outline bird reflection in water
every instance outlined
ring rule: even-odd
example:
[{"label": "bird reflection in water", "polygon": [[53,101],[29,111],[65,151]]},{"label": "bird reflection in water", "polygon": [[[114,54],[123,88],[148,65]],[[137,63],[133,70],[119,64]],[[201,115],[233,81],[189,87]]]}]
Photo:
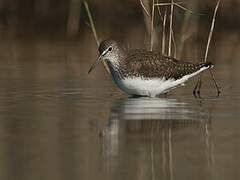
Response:
[{"label": "bird reflection in water", "polygon": [[[211,141],[211,134],[210,130],[211,123],[209,113],[200,106],[190,104],[173,99],[133,98],[121,99],[114,103],[110,112],[108,126],[102,131],[102,147],[106,164],[106,168],[111,172],[116,168],[118,169],[130,164],[138,169],[141,174],[139,176],[148,178],[163,177],[167,179],[173,179],[177,172],[182,172],[192,170],[192,172],[199,171],[209,177],[213,164],[213,147]],[[191,163],[198,163],[198,166],[192,166]],[[189,162],[187,158],[192,158],[193,162]],[[196,175],[192,173],[193,177]]]}]

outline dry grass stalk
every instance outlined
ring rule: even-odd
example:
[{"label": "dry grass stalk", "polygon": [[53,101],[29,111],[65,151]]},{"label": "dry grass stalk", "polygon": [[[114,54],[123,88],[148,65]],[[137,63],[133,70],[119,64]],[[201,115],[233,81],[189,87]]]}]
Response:
[{"label": "dry grass stalk", "polygon": [[142,7],[144,11],[148,16],[149,18],[150,16],[150,15],[145,6],[144,5],[144,4],[142,0],[139,0]]},{"label": "dry grass stalk", "polygon": [[175,5],[180,8],[186,11],[191,12],[193,12],[192,11],[180,5],[181,4],[185,2],[180,2],[176,3],[172,0],[171,3],[159,3],[158,0],[156,4],[155,1],[156,0],[153,0],[152,5],[152,12],[151,16],[149,14],[149,13],[142,0],[140,0],[140,3],[144,11],[148,16],[148,17],[152,17],[151,18],[150,35],[150,50],[154,49],[153,48],[154,40],[154,27],[153,29],[154,23],[154,16],[155,8],[153,7],[157,6],[160,17],[163,23],[163,27],[162,46],[162,53],[165,53],[165,42],[166,38],[165,32],[166,21],[165,19],[165,23],[160,11],[159,6],[171,6],[170,23],[169,34],[168,53],[169,56],[173,55],[172,54],[172,44],[173,42],[174,50],[174,57],[176,57],[177,56],[176,43],[174,36],[173,29],[172,24],[173,26],[173,9]]},{"label": "dry grass stalk", "polygon": [[[165,33],[166,19],[166,10],[165,8],[164,17],[162,14],[160,10],[160,6],[157,6],[158,11],[160,18],[162,22],[163,27],[162,32],[162,54],[165,54]],[[155,4],[159,4],[159,0],[157,0],[157,3]]]},{"label": "dry grass stalk", "polygon": [[167,11],[166,9],[165,9],[163,21],[163,25],[162,38],[162,54],[165,54],[165,46],[166,42],[165,44],[166,40],[166,34],[165,36],[166,25]]},{"label": "dry grass stalk", "polygon": [[177,56],[177,48],[175,39],[174,35],[173,30],[171,31],[172,37],[172,41],[174,49],[174,58],[178,57]]},{"label": "dry grass stalk", "polygon": [[204,61],[206,62],[207,60],[209,48],[212,37],[213,32],[215,24],[217,10],[218,10],[220,2],[220,0],[217,2],[217,3],[215,8],[213,17],[211,27],[208,38],[208,40],[206,48]]},{"label": "dry grass stalk", "polygon": [[170,3],[156,3],[155,6],[170,6],[172,4]]},{"label": "dry grass stalk", "polygon": [[99,47],[100,42],[99,44],[99,40],[97,34],[97,33],[93,19],[88,5],[87,1],[85,0],[84,3],[85,8],[87,12],[88,17],[90,22],[91,28],[96,42]]},{"label": "dry grass stalk", "polygon": [[152,35],[154,30],[152,27],[152,19],[151,14],[152,10],[150,6],[149,0],[140,0],[140,3],[144,13],[144,18],[145,24],[149,37],[149,51],[151,48]]},{"label": "dry grass stalk", "polygon": [[[161,21],[163,21],[163,17],[161,11],[160,10],[160,6],[157,6],[158,12],[160,17]],[[160,3],[159,2],[159,0],[157,0],[157,3],[155,4],[153,5],[156,6],[156,4]]]},{"label": "dry grass stalk", "polygon": [[155,8],[154,3],[155,5],[155,0],[152,0],[152,8],[151,19],[151,23],[150,38],[150,50],[152,51],[153,50],[154,36],[154,22]]},{"label": "dry grass stalk", "polygon": [[[155,6],[168,6],[172,4],[173,3],[161,3],[157,2],[156,4],[155,2]],[[176,4],[186,4],[188,2],[176,2],[178,3],[174,2],[174,6]]]},{"label": "dry grass stalk", "polygon": [[[166,9],[165,12],[164,17],[163,17],[161,12],[159,6],[157,6],[158,8],[159,15],[161,20],[163,24],[162,37],[162,54],[165,54],[165,35],[166,17],[167,17],[166,14]],[[173,29],[171,32],[173,45],[174,47],[174,56],[176,59],[177,54],[175,37],[174,36]],[[159,4],[158,2],[157,0],[157,4]]]},{"label": "dry grass stalk", "polygon": [[[153,0],[152,6],[153,5],[158,7],[158,11],[162,22],[163,22],[163,26],[162,43],[162,53],[165,53],[165,44],[166,38],[165,30],[166,20],[165,23],[159,8],[161,6],[170,6],[171,11],[170,13],[169,32],[168,51],[168,56],[172,56],[173,55],[176,59],[177,55],[177,48],[173,30],[173,16],[174,6],[175,6],[191,14],[194,14],[194,12],[183,6],[179,4],[182,4],[186,2],[175,2],[172,0],[171,1],[171,3],[159,3],[159,1],[157,0],[157,1],[155,4]],[[153,28],[154,18],[151,18],[150,35],[150,42],[151,46],[150,48],[152,51],[153,43],[153,34],[154,30]],[[147,14],[149,14],[145,7],[144,6],[142,0],[140,0],[141,3]],[[151,17],[153,17],[154,12],[154,8],[153,6],[152,11],[153,13]],[[172,46],[174,49],[174,54],[172,54]]]},{"label": "dry grass stalk", "polygon": [[171,0],[171,7],[170,18],[170,22],[169,27],[170,25],[169,30],[169,37],[168,52],[168,56],[171,56],[171,52],[172,40],[172,35],[171,31],[172,33],[173,19],[173,12],[174,4],[173,0]]},{"label": "dry grass stalk", "polygon": [[[174,48],[174,56],[176,59],[177,55],[177,49],[176,42],[174,36],[173,29],[172,25],[173,27],[173,14],[174,6],[175,6],[191,14],[194,14],[194,12],[185,7],[179,4],[181,4],[186,3],[184,2],[177,2],[177,3],[172,0],[171,3],[159,3],[158,0],[156,4],[155,2],[155,6],[159,7],[160,6],[171,6],[170,23],[169,34],[168,51],[168,55],[171,56],[172,56],[172,45]],[[163,19],[159,8],[158,7],[159,14],[161,18],[162,22],[163,20]],[[162,53],[164,47],[162,46]],[[162,40],[162,45],[163,45],[163,41]],[[173,42],[173,46],[172,44]]]},{"label": "dry grass stalk", "polygon": [[[98,47],[100,44],[97,34],[97,33],[93,19],[89,8],[88,4],[86,0],[84,0],[84,5],[87,12],[88,17],[90,22],[90,24],[94,37],[95,41],[97,44]],[[110,71],[105,61],[102,61],[102,62],[104,66],[104,67],[109,74],[110,72]]]},{"label": "dry grass stalk", "polygon": [[[155,6],[171,6],[173,3],[173,5],[178,7],[179,8],[192,14],[195,14],[193,11],[179,4],[182,4],[182,2],[176,2],[178,3],[174,2],[172,3],[156,3]],[[202,15],[201,13],[200,15]]]}]

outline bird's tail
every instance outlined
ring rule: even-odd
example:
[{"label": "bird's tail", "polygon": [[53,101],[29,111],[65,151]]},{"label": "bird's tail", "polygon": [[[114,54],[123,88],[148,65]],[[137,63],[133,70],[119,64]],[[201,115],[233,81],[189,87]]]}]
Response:
[{"label": "bird's tail", "polygon": [[214,66],[214,64],[210,62],[204,62],[206,63],[201,63],[199,64],[201,68],[204,67],[208,68],[207,69],[215,67]]}]

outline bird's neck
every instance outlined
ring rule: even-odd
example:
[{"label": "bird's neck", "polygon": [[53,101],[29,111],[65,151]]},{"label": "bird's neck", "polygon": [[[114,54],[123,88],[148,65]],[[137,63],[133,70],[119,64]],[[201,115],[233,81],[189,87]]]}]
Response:
[{"label": "bird's neck", "polygon": [[120,65],[119,64],[113,63],[110,61],[106,61],[109,69],[110,71],[110,73],[113,79],[116,80],[121,78],[120,71],[120,67],[119,69]]},{"label": "bird's neck", "polygon": [[111,58],[106,60],[109,67],[109,68],[113,68],[114,70],[119,69],[119,68],[123,63],[126,57],[126,52],[122,49],[119,48],[115,54],[114,52],[114,54]]},{"label": "bird's neck", "polygon": [[109,69],[113,78],[115,79],[116,78],[120,78],[121,80],[122,76],[122,70],[124,66],[124,62],[125,56],[116,56],[114,60],[110,59],[112,60],[108,60],[106,61]]}]

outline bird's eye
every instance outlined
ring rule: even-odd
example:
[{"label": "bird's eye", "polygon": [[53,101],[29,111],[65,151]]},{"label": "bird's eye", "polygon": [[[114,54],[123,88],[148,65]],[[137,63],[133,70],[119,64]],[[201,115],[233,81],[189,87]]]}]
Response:
[{"label": "bird's eye", "polygon": [[114,48],[110,47],[108,49],[109,52],[113,50],[112,49]]}]

